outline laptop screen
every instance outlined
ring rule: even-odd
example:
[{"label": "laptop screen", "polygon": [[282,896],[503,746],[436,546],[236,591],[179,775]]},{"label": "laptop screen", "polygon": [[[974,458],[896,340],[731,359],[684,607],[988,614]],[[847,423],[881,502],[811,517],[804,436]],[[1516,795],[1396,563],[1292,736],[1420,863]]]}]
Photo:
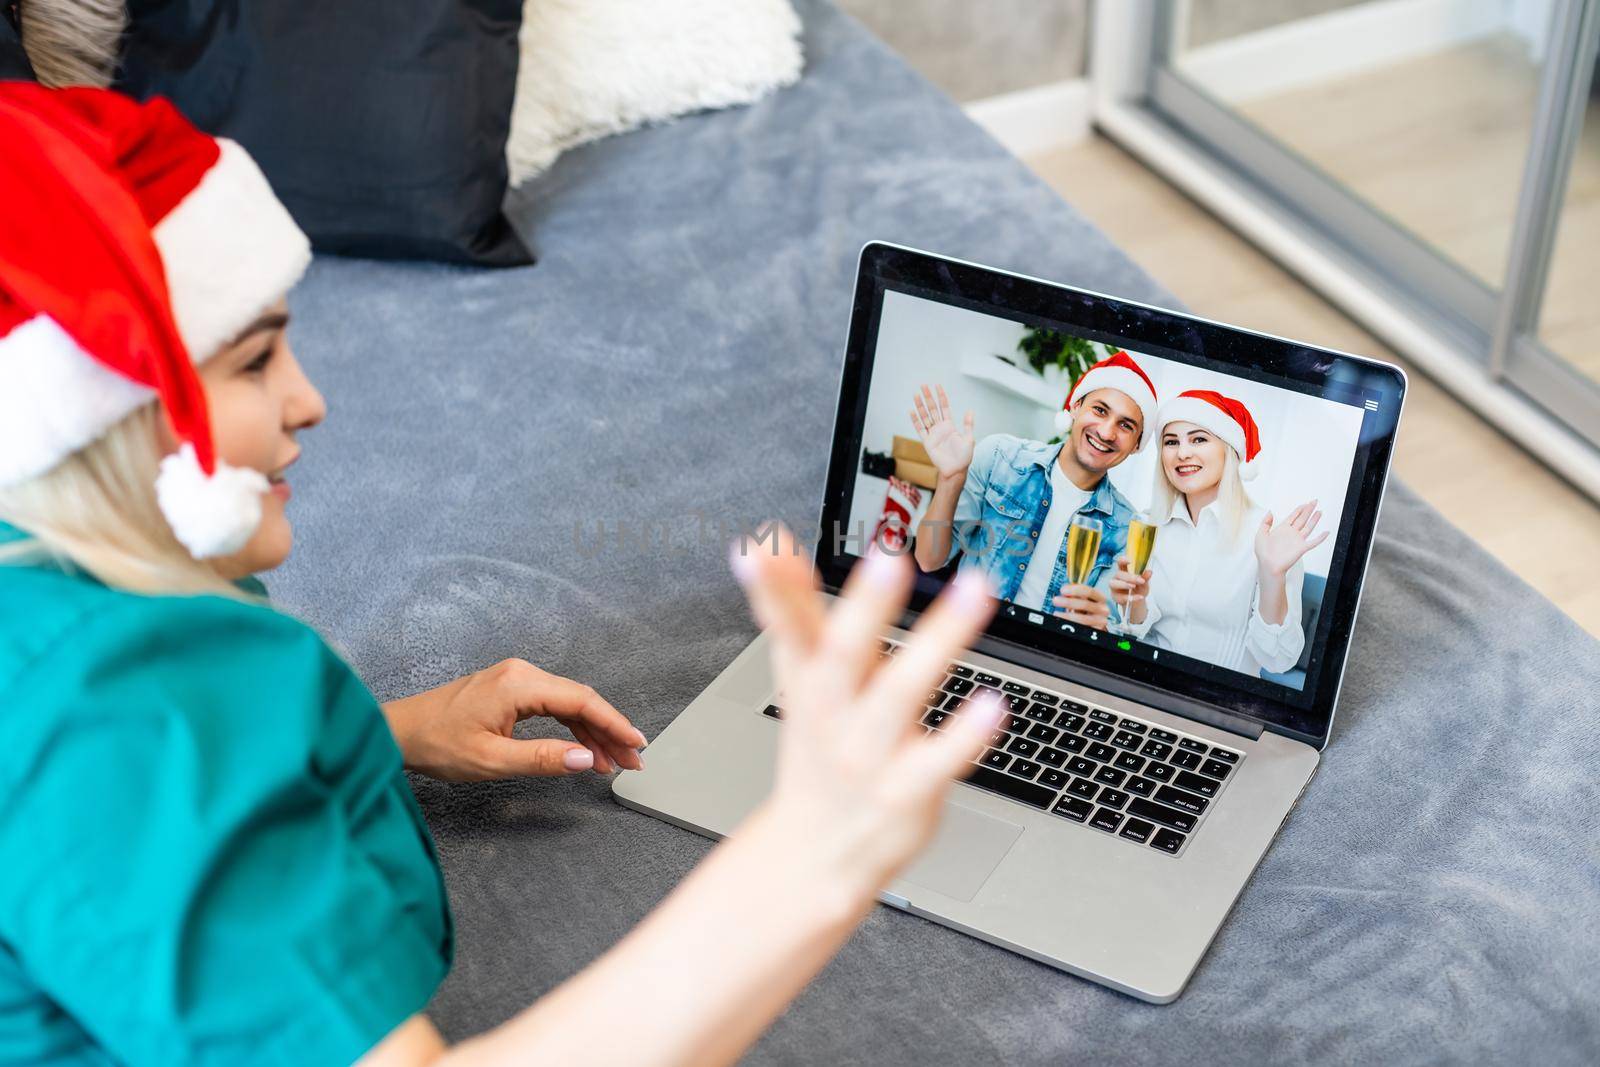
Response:
[{"label": "laptop screen", "polygon": [[1201,699],[1308,736],[1324,736],[1337,688],[1404,383],[1391,367],[881,244],[864,250],[824,522],[834,543],[819,545],[819,561],[844,567],[872,541],[913,558],[923,598],[963,569],[982,569],[1002,602],[991,634]]}]

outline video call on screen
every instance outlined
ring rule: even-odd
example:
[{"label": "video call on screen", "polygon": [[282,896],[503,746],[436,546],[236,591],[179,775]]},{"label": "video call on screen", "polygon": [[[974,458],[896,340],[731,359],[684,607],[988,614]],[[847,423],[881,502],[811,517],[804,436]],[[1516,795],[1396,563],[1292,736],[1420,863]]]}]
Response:
[{"label": "video call on screen", "polygon": [[[866,403],[860,464],[845,520],[851,528],[868,530],[888,549],[906,551],[925,574],[946,580],[964,568],[982,568],[1001,597],[1001,613],[1035,626],[1181,669],[1236,672],[1302,690],[1367,407],[1358,395],[1345,403],[892,290],[884,293]],[[1061,414],[1076,373],[1088,365],[1111,373],[1088,373],[1068,415]],[[1154,396],[1135,397],[1145,389],[1123,369],[1131,360]],[[1137,604],[1118,579],[1141,578]],[[1256,452],[1248,466],[1239,446]]]}]

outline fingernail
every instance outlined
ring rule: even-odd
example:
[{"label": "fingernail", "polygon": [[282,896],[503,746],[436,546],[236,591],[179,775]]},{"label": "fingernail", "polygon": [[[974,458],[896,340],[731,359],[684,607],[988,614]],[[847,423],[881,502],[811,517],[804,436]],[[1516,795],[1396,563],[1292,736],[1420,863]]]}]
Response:
[{"label": "fingernail", "polygon": [[730,570],[741,585],[749,585],[754,576],[755,568],[755,561],[749,553],[744,539],[740,538],[732,543],[729,550],[729,562]]},{"label": "fingernail", "polygon": [[900,574],[899,559],[883,550],[875,541],[870,548],[863,564],[866,570],[865,576],[872,585],[881,589],[892,589],[898,585]]},{"label": "fingernail", "polygon": [[563,765],[567,771],[579,771],[591,769],[594,764],[594,756],[592,752],[583,748],[577,748],[566,751],[563,757]]},{"label": "fingernail", "polygon": [[951,584],[958,603],[964,607],[975,608],[986,606],[989,601],[993,599],[993,592],[986,574],[976,570],[966,570],[959,573]]}]

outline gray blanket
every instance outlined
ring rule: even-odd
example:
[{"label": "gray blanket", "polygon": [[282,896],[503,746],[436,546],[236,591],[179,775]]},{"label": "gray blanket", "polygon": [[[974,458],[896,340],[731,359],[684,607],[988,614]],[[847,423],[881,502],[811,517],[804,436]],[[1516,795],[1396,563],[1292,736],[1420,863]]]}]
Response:
[{"label": "gray blanket", "polygon": [[[301,547],[271,584],[280,603],[325,631],[385,699],[515,655],[594,684],[653,737],[753,635],[718,538],[696,520],[814,522],[821,492],[855,256],[865,239],[882,237],[1147,301],[1172,299],[1109,242],[857,25],[816,0],[804,4],[808,74],[798,86],[751,108],[699,116],[573,151],[510,208],[542,259],[537,267],[506,272],[321,259],[295,295],[292,341],[332,403],[328,424],[308,437],[294,505]],[[751,1054],[753,1063],[1357,1061],[1594,1063],[1600,1056],[1600,800],[1596,788],[1600,645],[1398,484],[1389,491],[1335,732],[1320,771],[1182,999],[1153,1008],[902,913],[881,908]],[[460,934],[457,965],[430,1010],[447,1035],[457,1039],[502,1021],[583,966],[638,921],[707,850],[707,841],[615,805],[600,777],[466,786],[415,783],[439,843]],[[1093,922],[1116,901],[1059,901]],[[626,1027],[608,1039],[599,1056],[626,1061]],[[670,533],[643,547],[631,535],[650,519]]]}]

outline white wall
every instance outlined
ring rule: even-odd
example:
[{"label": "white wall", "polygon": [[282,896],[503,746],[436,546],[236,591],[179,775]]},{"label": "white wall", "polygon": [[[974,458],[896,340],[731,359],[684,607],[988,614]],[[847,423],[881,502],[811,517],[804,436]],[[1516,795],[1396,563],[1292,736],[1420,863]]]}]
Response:
[{"label": "white wall", "polygon": [[[863,447],[876,452],[889,452],[893,434],[916,437],[908,416],[914,392],[922,382],[944,382],[954,412],[973,409],[978,437],[1001,431],[1041,440],[1053,436],[1052,411],[960,374],[959,363],[968,353],[1012,353],[1024,327],[1017,322],[890,292],[885,300],[864,429]],[[1132,353],[1151,378],[1159,397],[1172,397],[1187,389],[1211,388],[1244,402],[1256,419],[1262,442],[1261,475],[1246,486],[1253,499],[1280,517],[1307,500],[1317,499],[1324,515],[1320,529],[1337,530],[1364,412],[1359,408],[1200,369],[1162,358]],[[1137,509],[1149,505],[1159,452],[1152,437],[1145,448],[1110,472],[1111,481]],[[881,511],[888,482],[858,474],[849,522],[861,521],[869,533]],[[1331,537],[1306,557],[1306,573],[1326,576],[1334,547]],[[930,494],[924,493],[919,515]]]}]

